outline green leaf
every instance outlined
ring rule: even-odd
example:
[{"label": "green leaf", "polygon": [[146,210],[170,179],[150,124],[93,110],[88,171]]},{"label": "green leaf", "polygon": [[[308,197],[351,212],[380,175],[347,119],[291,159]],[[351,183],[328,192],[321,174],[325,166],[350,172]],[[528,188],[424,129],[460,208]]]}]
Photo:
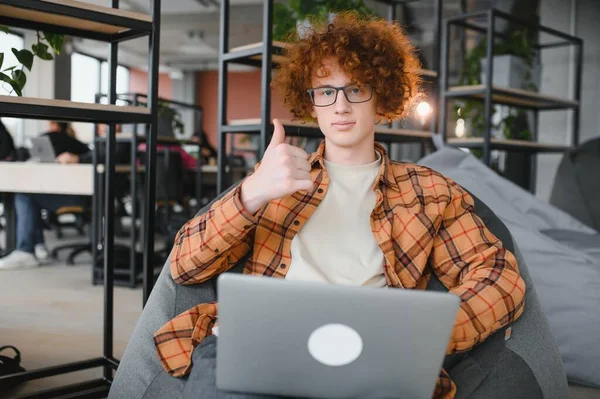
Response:
[{"label": "green leaf", "polygon": [[15,65],[10,67],[9,67],[4,70],[6,73],[6,71],[10,71],[16,68],[17,66]]},{"label": "green leaf", "polygon": [[25,72],[21,70],[13,70],[12,73],[12,77],[14,81],[18,83],[22,91],[27,81]]},{"label": "green leaf", "polygon": [[33,62],[33,53],[32,53],[28,50],[21,50],[19,51],[13,48],[12,51],[18,61],[31,71],[32,66]]},{"label": "green leaf", "polygon": [[40,42],[41,43],[33,44],[32,46],[32,50],[35,55],[39,55],[37,54],[42,53],[48,52],[48,45],[45,44]]},{"label": "green leaf", "polygon": [[3,81],[9,83],[13,80],[9,77],[9,76],[5,74],[0,72],[0,81]]},{"label": "green leaf", "polygon": [[4,59],[4,53],[0,53],[0,67],[1,69]]},{"label": "green leaf", "polygon": [[45,44],[43,43],[39,43],[37,44],[33,44],[32,47],[33,53],[41,59],[46,60],[52,60],[53,58],[52,54],[49,53],[48,50],[49,47]]},{"label": "green leaf", "polygon": [[62,50],[64,39],[64,35],[60,34],[56,34],[48,32],[44,32],[44,36],[46,40],[52,48],[53,50],[56,54],[60,54]]},{"label": "green leaf", "polygon": [[2,25],[0,25],[0,31],[2,31],[8,34],[9,33],[9,29],[8,26]]},{"label": "green leaf", "polygon": [[0,73],[0,81],[3,81],[11,85],[12,89],[15,91],[18,96],[22,96],[22,92],[20,87],[19,84],[12,79],[7,75],[3,73]]}]

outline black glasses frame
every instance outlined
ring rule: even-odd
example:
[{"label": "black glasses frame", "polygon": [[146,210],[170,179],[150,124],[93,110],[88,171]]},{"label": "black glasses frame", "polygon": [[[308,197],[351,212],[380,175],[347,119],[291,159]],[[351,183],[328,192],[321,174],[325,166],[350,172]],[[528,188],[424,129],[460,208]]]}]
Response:
[{"label": "black glasses frame", "polygon": [[[333,96],[333,100],[330,104],[324,105],[319,105],[315,104],[314,97],[314,91],[318,88],[313,88],[307,89],[307,94],[308,92],[310,98],[313,105],[317,107],[325,107],[333,105],[337,100],[339,92],[342,91],[346,99],[350,103],[362,103],[367,102],[371,100],[373,95],[373,86],[370,84],[356,85],[358,84],[351,84],[344,86],[340,87],[328,86],[319,87],[318,89],[324,89],[322,88],[333,89],[337,90],[334,97]],[[368,99],[361,101],[353,101],[349,99],[345,89],[351,87],[355,86],[361,86],[370,89],[370,95]]]}]

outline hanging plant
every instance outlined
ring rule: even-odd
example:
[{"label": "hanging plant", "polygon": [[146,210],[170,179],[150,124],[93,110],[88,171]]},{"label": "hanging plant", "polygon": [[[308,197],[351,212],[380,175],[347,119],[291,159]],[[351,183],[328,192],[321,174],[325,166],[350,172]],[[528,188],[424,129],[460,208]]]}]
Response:
[{"label": "hanging plant", "polygon": [[373,16],[376,14],[374,10],[368,7],[363,0],[290,0],[285,3],[275,3],[273,13],[274,26],[273,27],[273,40],[286,40],[290,39],[297,28],[297,23],[307,20],[314,22],[324,22],[333,14],[345,11],[354,11],[360,15],[367,16]]},{"label": "hanging plant", "polygon": [[[64,35],[37,31],[37,42],[31,46],[31,50],[25,49],[19,50],[11,47],[11,50],[19,64],[4,68],[4,53],[0,53],[0,81],[7,83],[11,88],[10,94],[15,93],[19,96],[22,96],[22,92],[27,82],[27,76],[25,70],[32,71],[35,56],[43,60],[54,60],[53,56],[49,51],[50,48],[57,56],[61,53],[64,40]],[[0,32],[9,33],[9,27],[0,24]]]}]

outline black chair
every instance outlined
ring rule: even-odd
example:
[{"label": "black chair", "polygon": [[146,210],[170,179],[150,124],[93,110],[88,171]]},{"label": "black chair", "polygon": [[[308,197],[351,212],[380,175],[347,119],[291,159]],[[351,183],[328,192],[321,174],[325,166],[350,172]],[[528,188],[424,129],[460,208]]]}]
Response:
[{"label": "black chair", "polygon": [[[561,399],[568,397],[568,385],[558,348],[539,303],[524,260],[509,231],[499,218],[483,203],[474,196],[476,213],[509,250],[514,251],[520,266],[521,273],[528,287],[525,301],[526,305],[523,315],[511,326],[513,339],[505,340],[504,328],[491,336],[486,341],[468,352],[449,356],[445,359],[444,366],[459,388],[455,399],[494,399],[498,398]],[[123,355],[109,394],[109,399],[129,398],[134,399],[155,399],[177,396],[182,390],[186,380],[172,377],[162,368],[155,349],[153,335],[163,324],[182,312],[199,303],[216,301],[216,277],[201,284],[189,285],[176,285],[170,274],[170,266],[167,261],[163,269]],[[446,291],[445,287],[436,279],[432,279],[427,290]],[[249,254],[230,269],[229,273],[241,273]],[[198,212],[203,213],[209,209],[210,204]]]},{"label": "black chair", "polygon": [[[50,224],[56,232],[58,238],[63,238],[62,229],[66,227],[75,227],[81,236],[85,234],[85,225],[90,225],[92,216],[91,207],[87,205],[82,207],[78,206],[61,207],[49,215]],[[85,243],[72,243],[58,246],[53,248],[51,254],[54,259],[58,259],[59,252],[66,250],[70,250],[66,263],[69,265],[74,265],[75,257],[84,252],[92,252],[92,246],[91,239],[89,238]],[[63,215],[71,215],[75,217],[75,222],[60,222],[59,217]]]},{"label": "black chair", "polygon": [[[156,161],[155,214],[155,232],[161,236],[166,237],[167,239],[163,248],[155,250],[155,255],[157,262],[163,263],[170,251],[173,242],[168,239],[172,234],[173,226],[176,225],[180,226],[181,220],[185,220],[189,219],[189,206],[184,200],[185,195],[184,184],[184,172],[181,154],[167,146],[157,150]],[[144,213],[144,182],[140,182],[137,188],[138,192],[138,209],[140,209],[140,215]],[[178,204],[183,206],[185,212],[181,213],[176,212],[174,208]],[[141,159],[142,164],[145,164],[145,154],[142,154]]]}]

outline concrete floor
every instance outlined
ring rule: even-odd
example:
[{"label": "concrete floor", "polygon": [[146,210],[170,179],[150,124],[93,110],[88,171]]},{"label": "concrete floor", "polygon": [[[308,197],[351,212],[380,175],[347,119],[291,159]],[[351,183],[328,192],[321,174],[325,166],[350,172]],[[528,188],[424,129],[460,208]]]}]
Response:
[{"label": "concrete floor", "polygon": [[[99,357],[103,355],[103,286],[92,286],[91,281],[91,265],[83,254],[78,265],[68,266],[61,262],[54,262],[35,269],[16,271],[3,271],[0,276],[0,345],[14,345],[21,351],[22,366],[28,370]],[[120,359],[142,309],[142,288],[133,289],[116,287],[114,303],[114,357]],[[9,397],[101,377],[103,371],[98,368],[80,372],[28,382],[16,391],[4,394],[0,392],[0,397]]]},{"label": "concrete floor", "polygon": [[[14,345],[21,351],[23,367],[29,370],[98,357],[103,354],[103,287],[91,285],[91,268],[89,256],[81,255],[76,266],[66,266],[63,261],[55,261],[38,268],[19,271],[3,271],[0,275],[0,345]],[[114,357],[120,359],[142,309],[142,288],[134,289],[115,287],[114,326]],[[9,393],[0,393],[2,399],[87,380],[101,377],[103,371],[100,368],[32,381]],[[571,386],[571,399],[600,399],[600,389]],[[56,240],[46,234],[50,248],[57,244]],[[0,245],[4,245],[3,232],[0,232]]]}]

